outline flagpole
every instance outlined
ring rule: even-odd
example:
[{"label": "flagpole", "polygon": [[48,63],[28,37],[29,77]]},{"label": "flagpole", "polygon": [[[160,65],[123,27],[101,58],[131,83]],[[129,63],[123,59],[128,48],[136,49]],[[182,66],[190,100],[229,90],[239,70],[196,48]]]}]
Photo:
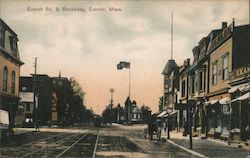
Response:
[{"label": "flagpole", "polygon": [[128,120],[130,124],[131,122],[130,110],[131,104],[131,97],[130,99],[131,91],[130,93],[131,89],[131,69],[130,71],[131,67],[131,63],[130,65],[129,70],[129,101],[128,114]]},{"label": "flagpole", "polygon": [[129,99],[130,97],[131,85],[131,71],[129,67]]}]

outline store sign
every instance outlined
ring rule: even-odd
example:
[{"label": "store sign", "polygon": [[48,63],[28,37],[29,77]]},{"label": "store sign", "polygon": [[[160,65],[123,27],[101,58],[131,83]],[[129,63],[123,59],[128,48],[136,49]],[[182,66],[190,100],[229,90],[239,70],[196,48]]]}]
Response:
[{"label": "store sign", "polygon": [[230,79],[232,80],[237,79],[241,77],[243,77],[248,74],[250,75],[250,66],[244,66],[246,67],[241,67],[238,69],[237,69],[230,73]]},{"label": "store sign", "polygon": [[9,115],[7,111],[3,110],[0,109],[0,124],[7,125],[9,125]]}]

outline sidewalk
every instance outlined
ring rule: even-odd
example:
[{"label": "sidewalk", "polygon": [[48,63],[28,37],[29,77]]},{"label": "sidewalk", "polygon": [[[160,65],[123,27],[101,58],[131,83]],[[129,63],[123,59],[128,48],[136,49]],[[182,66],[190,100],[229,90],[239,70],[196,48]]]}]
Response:
[{"label": "sidewalk", "polygon": [[240,148],[235,144],[231,144],[230,146],[224,141],[212,139],[202,139],[198,137],[193,137],[193,148],[191,151],[189,148],[189,135],[184,137],[181,132],[171,131],[170,134],[170,139],[167,139],[167,133],[163,132],[162,133],[162,138],[168,142],[190,153],[199,157],[206,157],[233,158],[237,157],[241,158],[246,158],[250,157],[250,150],[247,148],[243,148],[245,149]]},{"label": "sidewalk", "polygon": [[31,132],[33,132],[38,131],[34,128],[14,128],[14,134],[17,135],[23,134]]}]

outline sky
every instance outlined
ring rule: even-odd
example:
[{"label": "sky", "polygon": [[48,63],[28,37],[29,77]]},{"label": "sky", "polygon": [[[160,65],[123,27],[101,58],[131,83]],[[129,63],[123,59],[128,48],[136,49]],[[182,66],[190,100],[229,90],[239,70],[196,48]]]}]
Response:
[{"label": "sky", "polygon": [[[173,57],[178,65],[182,65],[184,60],[188,58],[192,59],[192,48],[196,46],[201,39],[209,34],[211,30],[221,28],[222,20],[231,24],[233,18],[235,18],[235,26],[249,24],[249,4],[248,0],[230,0],[226,1],[204,0],[184,1],[162,0],[154,1],[146,0],[134,1],[130,0],[116,1],[101,0],[89,1],[70,0],[64,1],[55,0],[51,1],[47,0],[37,1],[0,0],[0,16],[16,33],[19,39],[18,46],[21,59],[25,64],[21,68],[21,76],[27,76],[34,72],[34,58],[38,56],[38,66],[37,73],[42,74],[47,74],[52,77],[58,76],[60,70],[63,77],[74,77],[80,84],[86,94],[84,100],[86,106],[93,109],[95,113],[100,114],[110,102],[110,88],[116,89],[113,95],[115,106],[119,103],[123,106],[129,92],[129,69],[117,70],[116,65],[121,61],[127,61],[131,63],[131,99],[136,101],[138,106],[145,105],[149,106],[153,112],[157,112],[159,98],[163,92],[163,75],[161,74],[167,62],[170,58],[171,42],[171,12],[173,12]],[[109,8],[116,8],[116,11]],[[67,7],[67,11],[62,9]]]}]

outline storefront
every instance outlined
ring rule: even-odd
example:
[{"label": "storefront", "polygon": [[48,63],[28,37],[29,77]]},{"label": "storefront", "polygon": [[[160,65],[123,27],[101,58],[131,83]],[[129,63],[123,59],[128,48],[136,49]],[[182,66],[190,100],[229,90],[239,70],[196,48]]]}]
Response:
[{"label": "storefront", "polygon": [[229,137],[230,121],[230,99],[229,97],[225,97],[221,99],[210,100],[209,102],[206,102],[207,107],[206,105],[207,122],[208,120],[207,127],[207,134],[216,138],[223,138],[227,139]]},{"label": "storefront", "polygon": [[243,140],[244,142],[246,139],[250,139],[250,92],[245,92],[247,93],[242,93],[244,94],[240,96],[231,100],[231,108],[232,106],[231,115],[231,124],[230,131],[232,135],[239,135],[239,137],[231,139],[239,139],[239,141]]}]

